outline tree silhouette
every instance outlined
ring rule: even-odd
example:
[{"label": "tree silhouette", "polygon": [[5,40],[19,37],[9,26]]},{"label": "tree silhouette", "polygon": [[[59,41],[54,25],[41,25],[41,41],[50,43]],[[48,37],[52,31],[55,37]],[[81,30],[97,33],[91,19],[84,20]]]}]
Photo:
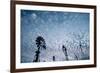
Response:
[{"label": "tree silhouette", "polygon": [[62,49],[66,57],[66,60],[68,60],[68,56],[67,49],[63,44]]},{"label": "tree silhouette", "polygon": [[[84,59],[89,59],[89,35],[85,32],[80,31],[78,34],[74,33],[72,34],[72,38],[73,38],[73,45],[72,46],[74,47],[74,50],[75,48],[78,50],[76,52],[74,52],[75,59],[79,60],[80,59],[84,60]],[[74,45],[75,44],[75,45]],[[76,47],[75,47],[76,46]]]},{"label": "tree silhouette", "polygon": [[74,53],[75,59],[78,60],[78,56]]},{"label": "tree silhouette", "polygon": [[42,47],[42,48],[46,49],[46,44],[44,38],[40,36],[38,36],[35,41],[36,41],[36,44],[38,48]]},{"label": "tree silhouette", "polygon": [[53,61],[55,61],[55,56],[53,56]]},{"label": "tree silhouette", "polygon": [[77,34],[73,34],[75,39],[78,41],[78,45],[80,49],[82,54],[84,55],[83,49],[82,46],[82,42],[85,42],[83,40],[85,36],[85,32],[81,32]]},{"label": "tree silhouette", "polygon": [[40,61],[39,56],[40,54],[40,50],[45,49],[46,49],[46,44],[44,38],[40,36],[38,36],[35,41],[38,49],[37,50],[35,53],[36,53],[35,58],[33,61],[34,62],[39,62]]}]

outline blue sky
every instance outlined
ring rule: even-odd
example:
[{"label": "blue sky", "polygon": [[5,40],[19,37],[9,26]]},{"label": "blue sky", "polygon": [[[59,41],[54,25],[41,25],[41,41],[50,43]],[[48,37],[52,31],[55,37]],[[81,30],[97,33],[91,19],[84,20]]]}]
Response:
[{"label": "blue sky", "polygon": [[[35,44],[35,40],[37,36],[43,36],[46,41],[47,45],[51,47],[51,48],[55,46],[56,47],[58,47],[59,43],[60,44],[62,45],[64,41],[69,39],[68,37],[71,33],[75,33],[77,34],[81,32],[79,31],[82,31],[88,34],[89,34],[89,15],[90,17],[89,13],[67,12],[62,12],[58,11],[60,12],[54,11],[47,11],[31,10],[21,10],[21,40],[22,56],[26,56],[25,53],[30,53],[30,51],[34,51],[34,47],[36,47]],[[27,61],[31,60],[32,56],[31,58]],[[29,56],[28,54],[27,56]]]}]

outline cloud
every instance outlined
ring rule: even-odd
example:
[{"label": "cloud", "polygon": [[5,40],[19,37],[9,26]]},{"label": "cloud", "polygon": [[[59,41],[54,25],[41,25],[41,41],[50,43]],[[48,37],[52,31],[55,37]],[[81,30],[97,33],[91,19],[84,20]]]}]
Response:
[{"label": "cloud", "polygon": [[33,15],[31,15],[33,19],[36,19],[37,17],[38,16],[34,13],[31,14]]}]

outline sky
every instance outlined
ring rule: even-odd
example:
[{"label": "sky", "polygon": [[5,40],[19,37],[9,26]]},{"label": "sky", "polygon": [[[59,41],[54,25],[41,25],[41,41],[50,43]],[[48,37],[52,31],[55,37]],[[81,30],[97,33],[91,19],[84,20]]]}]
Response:
[{"label": "sky", "polygon": [[[70,38],[72,33],[79,34],[80,32],[84,32],[89,35],[89,15],[90,17],[89,13],[72,12],[68,12],[56,11],[48,11],[32,10],[21,10],[21,62],[31,62],[34,56],[34,51],[36,51],[36,47],[35,40],[38,36],[42,36],[45,40],[47,45],[49,48],[49,49],[56,50],[66,42],[66,40],[71,40],[71,38]],[[59,51],[61,50],[60,48]]]}]

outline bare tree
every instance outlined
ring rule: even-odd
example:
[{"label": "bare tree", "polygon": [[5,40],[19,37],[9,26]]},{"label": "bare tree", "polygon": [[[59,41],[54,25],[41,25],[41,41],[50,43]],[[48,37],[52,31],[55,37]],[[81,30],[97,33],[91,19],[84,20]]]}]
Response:
[{"label": "bare tree", "polygon": [[82,43],[85,36],[85,33],[81,32],[77,34],[73,34],[75,39],[78,41],[78,45],[83,55],[84,53],[82,47]]},{"label": "bare tree", "polygon": [[[85,54],[86,52],[84,52],[84,49],[87,49],[87,51],[89,50],[89,46],[88,41],[89,43],[89,38],[86,38],[87,36],[85,32],[81,32],[77,34],[74,33],[73,36],[73,43],[76,43],[78,48],[80,49],[80,52],[82,56],[81,55],[81,59],[86,59],[87,56],[90,57],[88,55],[86,56]],[[74,53],[76,59],[78,59],[78,55],[77,55]],[[89,36],[89,35],[88,34],[88,36]]]}]

